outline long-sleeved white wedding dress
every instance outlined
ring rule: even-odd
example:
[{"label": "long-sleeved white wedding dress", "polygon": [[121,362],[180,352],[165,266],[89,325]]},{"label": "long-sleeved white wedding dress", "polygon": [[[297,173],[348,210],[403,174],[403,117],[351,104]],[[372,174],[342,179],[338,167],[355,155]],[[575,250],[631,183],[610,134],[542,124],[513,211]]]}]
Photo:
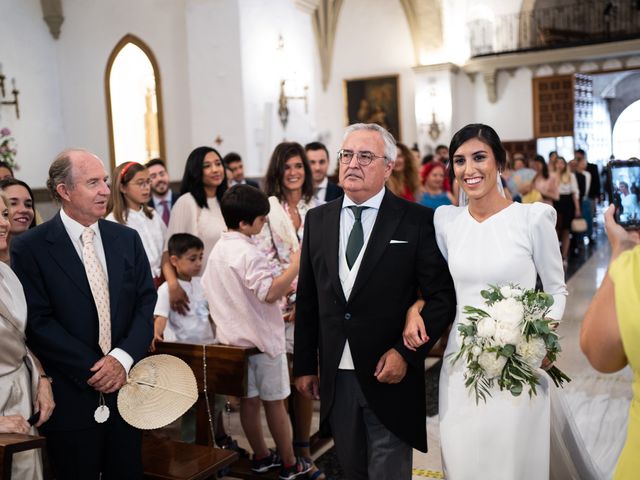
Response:
[{"label": "long-sleeved white wedding dress", "polygon": [[476,221],[470,214],[467,207],[444,206],[437,209],[434,220],[438,244],[448,264],[456,289],[458,312],[448,343],[440,379],[439,400],[440,433],[444,469],[447,480],[483,479],[502,480],[544,480],[550,477],[551,437],[551,420],[552,414],[550,388],[555,388],[541,369],[541,383],[536,396],[531,397],[525,392],[518,397],[496,389],[487,401],[476,404],[475,398],[464,385],[464,361],[459,361],[453,366],[447,356],[459,349],[460,338],[456,327],[462,314],[462,308],[467,305],[481,307],[485,304],[480,292],[489,285],[517,284],[524,289],[534,288],[537,274],[541,278],[545,291],[553,296],[554,302],[549,317],[560,320],[564,311],[566,292],[563,269],[555,228],[556,213],[550,206],[539,203],[525,205],[515,202],[482,222]]}]

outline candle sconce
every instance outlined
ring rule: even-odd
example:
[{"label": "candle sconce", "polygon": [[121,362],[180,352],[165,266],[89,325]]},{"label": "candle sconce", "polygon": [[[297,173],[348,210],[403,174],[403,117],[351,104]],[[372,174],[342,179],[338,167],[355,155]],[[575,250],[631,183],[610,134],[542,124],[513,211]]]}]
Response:
[{"label": "candle sconce", "polygon": [[283,128],[286,128],[288,121],[289,114],[288,101],[291,100],[303,100],[305,105],[305,113],[308,113],[308,86],[304,85],[304,95],[296,96],[290,96],[285,93],[285,80],[281,80],[280,85],[280,89],[278,115]]},{"label": "candle sconce", "polygon": [[16,115],[19,120],[20,114],[18,99],[19,92],[16,87],[16,82],[14,77],[11,80],[12,89],[10,93],[13,95],[13,101],[5,100],[6,95],[5,82],[6,76],[2,72],[2,67],[0,63],[0,92],[2,96],[2,101],[0,101],[0,105],[9,105],[7,106],[15,105]]}]

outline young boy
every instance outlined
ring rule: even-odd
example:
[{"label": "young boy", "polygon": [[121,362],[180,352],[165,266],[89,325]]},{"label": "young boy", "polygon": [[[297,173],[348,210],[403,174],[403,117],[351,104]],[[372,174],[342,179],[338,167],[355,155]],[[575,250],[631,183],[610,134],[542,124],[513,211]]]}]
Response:
[{"label": "young boy", "polygon": [[[214,327],[209,314],[208,302],[204,295],[200,275],[202,269],[204,246],[202,240],[195,236],[185,233],[178,233],[171,236],[168,243],[169,260],[176,270],[179,284],[187,294],[189,301],[189,308],[183,316],[170,308],[168,285],[165,281],[158,289],[158,297],[154,313],[154,337],[150,350],[155,351],[155,342],[172,341],[199,344],[208,344],[217,343],[214,332]],[[222,420],[222,410],[224,406],[224,397],[216,394],[216,402],[217,418],[215,435],[218,446],[236,451],[243,457],[249,456],[246,451],[238,446],[236,441],[226,434]],[[183,440],[192,441],[193,429],[195,425],[195,418],[190,410],[183,419]]]},{"label": "young boy", "polygon": [[[224,232],[209,256],[202,279],[203,288],[215,323],[218,340],[223,344],[257,347],[262,353],[249,357],[247,397],[241,399],[240,415],[242,426],[253,451],[252,470],[258,474],[281,466],[279,479],[290,480],[303,475],[311,469],[310,461],[294,455],[292,444],[292,431],[284,403],[290,392],[290,386],[285,347],[284,321],[277,301],[289,292],[299,267],[299,252],[292,254],[290,266],[278,277],[274,277],[267,261],[250,238],[261,231],[269,211],[269,203],[266,195],[255,187],[239,184],[230,188],[221,199],[221,210],[229,232]],[[278,453],[267,448],[262,431],[260,416],[261,400],[264,407],[269,429],[275,441]]]},{"label": "young boy", "polygon": [[154,313],[154,337],[151,350],[155,350],[155,342],[167,340],[200,344],[208,344],[215,343],[213,327],[209,317],[208,305],[201,284],[199,276],[202,268],[204,247],[202,242],[199,238],[187,233],[179,233],[171,236],[168,243],[168,250],[170,261],[176,270],[179,283],[189,298],[189,309],[185,315],[180,314],[170,308],[168,285],[165,281],[158,289],[158,297]]}]

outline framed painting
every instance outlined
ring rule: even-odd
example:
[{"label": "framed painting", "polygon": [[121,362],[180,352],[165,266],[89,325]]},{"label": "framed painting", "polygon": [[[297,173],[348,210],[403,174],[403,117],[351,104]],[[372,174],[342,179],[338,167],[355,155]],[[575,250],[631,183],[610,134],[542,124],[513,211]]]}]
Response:
[{"label": "framed painting", "polygon": [[397,141],[400,141],[399,96],[398,75],[386,76],[344,80],[344,86],[346,110],[346,121],[347,125],[355,123],[377,123],[389,131]]}]

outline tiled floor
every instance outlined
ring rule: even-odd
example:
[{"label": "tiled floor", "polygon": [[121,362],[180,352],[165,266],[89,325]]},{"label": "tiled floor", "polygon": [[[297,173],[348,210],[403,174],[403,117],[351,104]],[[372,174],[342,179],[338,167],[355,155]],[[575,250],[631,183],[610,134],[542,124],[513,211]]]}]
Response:
[{"label": "tiled floor", "polygon": [[[602,461],[602,471],[609,472],[613,466],[611,462],[611,450],[619,449],[624,436],[619,433],[625,430],[626,411],[630,396],[630,376],[628,370],[611,376],[600,375],[591,368],[579,349],[579,332],[582,319],[590,301],[606,272],[609,256],[609,247],[601,227],[597,239],[597,247],[590,251],[587,246],[572,261],[567,272],[569,279],[567,283],[569,294],[560,333],[563,338],[563,353],[558,365],[575,380],[565,388],[564,392],[574,414],[588,451],[598,461]],[[427,424],[429,451],[425,454],[414,450],[414,480],[429,478],[443,478],[440,451],[438,420],[436,416],[428,418]],[[248,447],[241,430],[237,413],[231,413],[225,420],[228,430],[244,447]],[[613,429],[601,429],[602,422],[618,425]],[[592,414],[595,403],[599,413],[595,419]],[[315,414],[313,431],[317,430],[317,413]],[[602,444],[609,446],[609,452],[602,452]],[[604,473],[602,478],[608,478],[610,473]]]}]

